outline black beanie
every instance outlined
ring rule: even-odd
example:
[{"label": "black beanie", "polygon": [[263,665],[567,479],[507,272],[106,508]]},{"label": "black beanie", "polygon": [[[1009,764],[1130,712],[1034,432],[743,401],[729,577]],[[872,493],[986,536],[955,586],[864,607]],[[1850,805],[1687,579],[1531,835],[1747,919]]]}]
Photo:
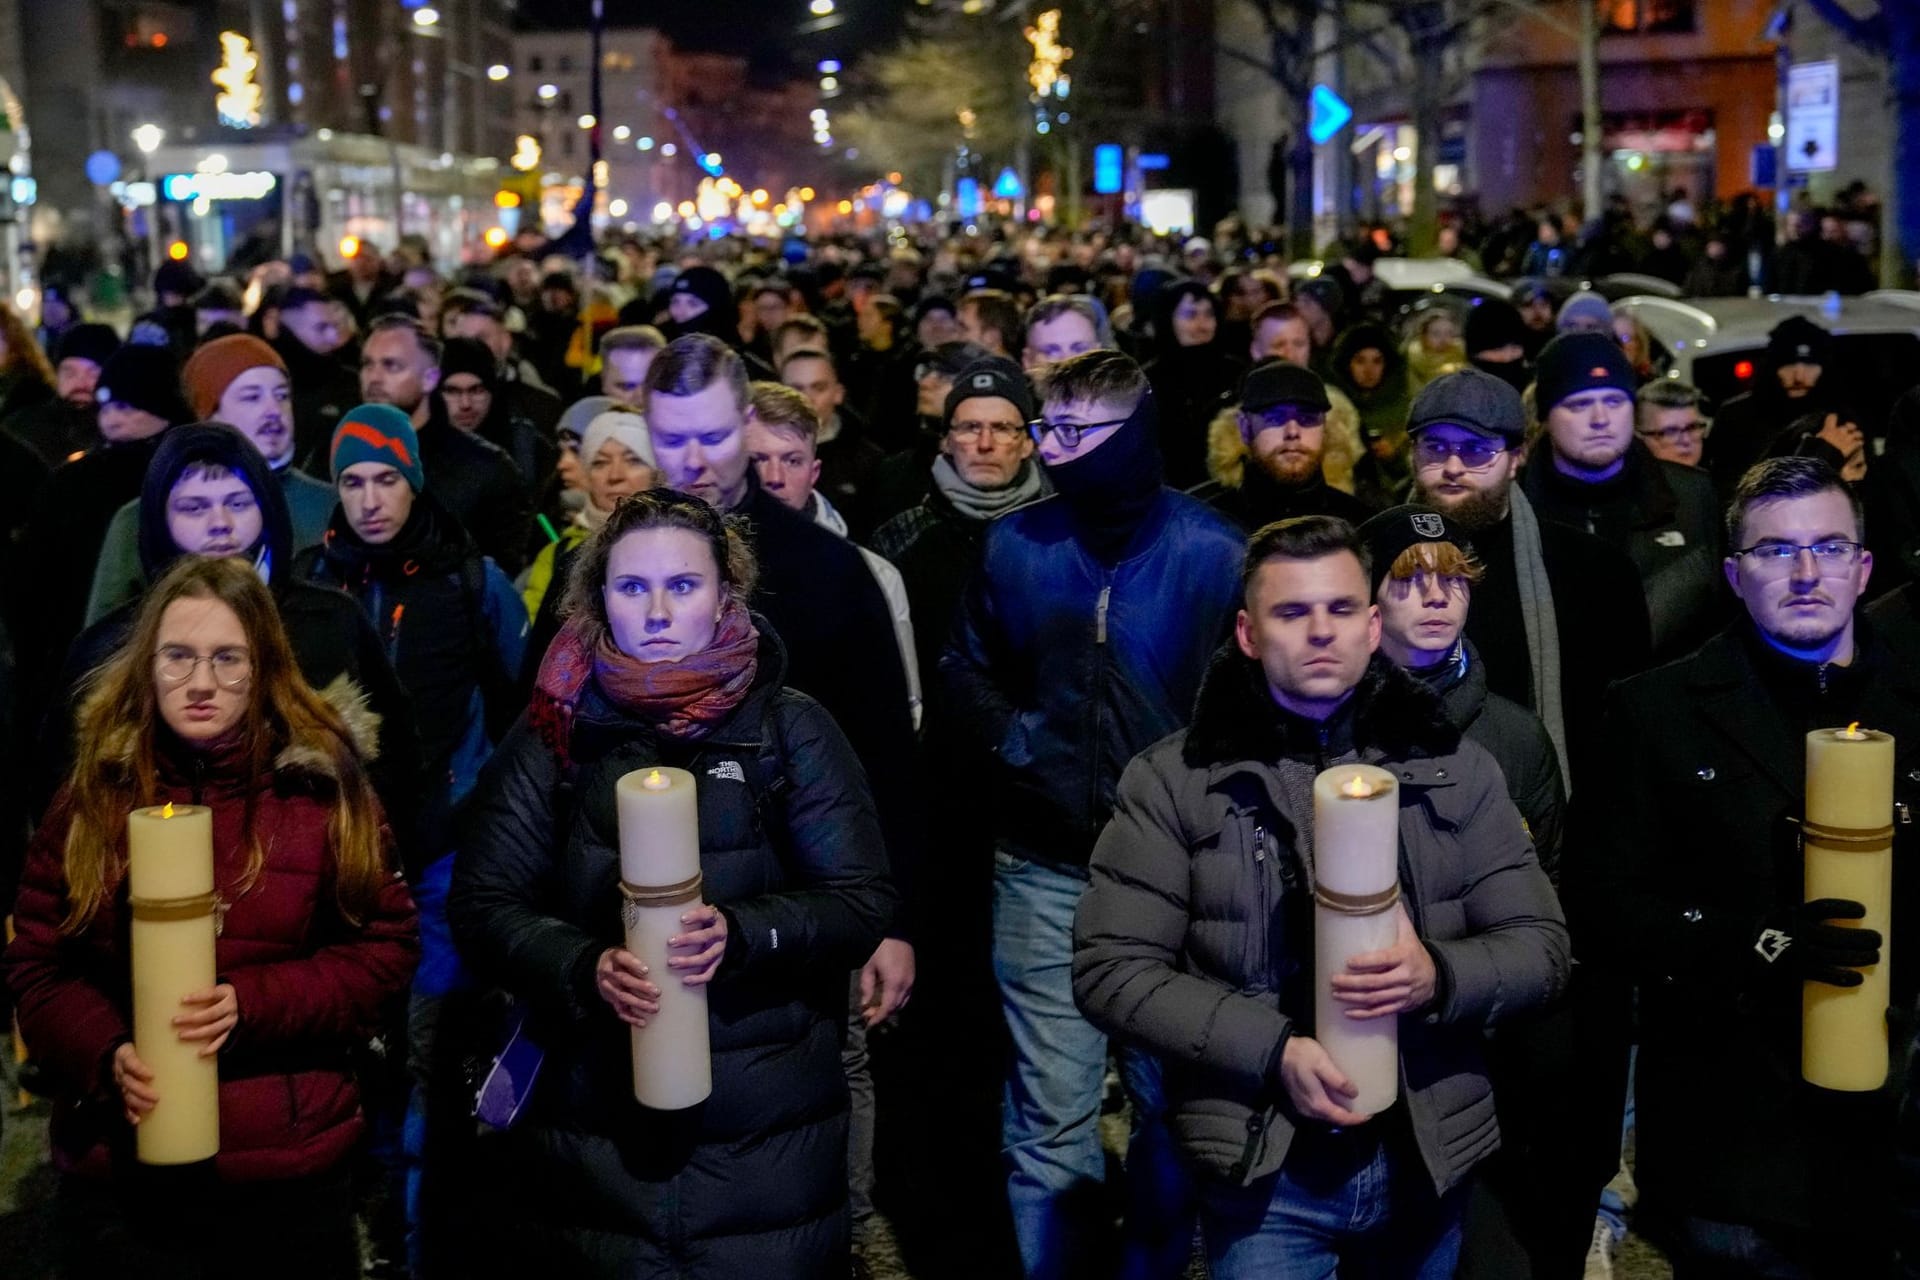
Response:
[{"label": "black beanie", "polygon": [[98,323],[83,323],[74,326],[62,334],[55,346],[53,363],[57,367],[60,362],[70,358],[85,359],[103,368],[120,347],[120,339],[109,325]]},{"label": "black beanie", "polygon": [[1802,316],[1794,315],[1783,320],[1770,331],[1765,355],[1768,365],[1775,370],[1798,362],[1823,366],[1829,363],[1832,339],[1827,330]]},{"label": "black beanie", "polygon": [[1528,332],[1518,311],[1511,303],[1495,298],[1487,298],[1473,307],[1464,326],[1464,345],[1468,356],[1513,345],[1525,347]]},{"label": "black beanie", "polygon": [[1620,344],[1611,333],[1575,332],[1557,336],[1542,350],[1535,368],[1535,407],[1542,420],[1551,409],[1570,396],[1593,389],[1617,389],[1632,397],[1637,395],[1639,379]]},{"label": "black beanie", "polygon": [[254,550],[265,549],[270,573],[291,574],[292,525],[284,491],[260,451],[236,428],[222,423],[204,422],[175,427],[164,434],[146,472],[139,499],[138,550],[142,568],[151,583],[183,554],[173,541],[166,516],[172,489],[188,466],[217,466],[239,476],[252,492],[263,519],[261,538]]},{"label": "black beanie", "polygon": [[487,389],[493,390],[499,379],[499,365],[491,349],[475,338],[452,338],[445,341],[438,365],[441,383],[455,374],[470,374],[477,377]]},{"label": "black beanie", "polygon": [[1376,597],[1395,560],[1409,548],[1424,543],[1450,543],[1468,555],[1472,554],[1472,544],[1467,530],[1439,511],[1425,506],[1409,504],[1395,507],[1372,516],[1359,526],[1357,532],[1369,553],[1373,591]]},{"label": "black beanie", "polygon": [[949,424],[957,407],[966,400],[978,397],[1000,398],[1010,403],[1024,422],[1031,422],[1037,416],[1032,394],[1024,372],[1011,359],[990,356],[969,365],[957,375],[945,403],[943,417]]},{"label": "black beanie", "polygon": [[174,425],[190,421],[193,417],[181,391],[181,374],[179,362],[167,347],[128,343],[113,354],[102,368],[95,395],[98,404],[122,403],[157,416]]}]

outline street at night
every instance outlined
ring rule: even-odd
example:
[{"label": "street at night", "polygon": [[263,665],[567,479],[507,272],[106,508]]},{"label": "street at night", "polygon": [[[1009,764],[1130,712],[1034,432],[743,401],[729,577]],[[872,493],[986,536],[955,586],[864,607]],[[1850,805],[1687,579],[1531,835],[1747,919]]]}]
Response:
[{"label": "street at night", "polygon": [[1920,1280],[1920,971],[1904,939],[1920,917],[1920,78],[1920,4],[1893,0],[0,0],[0,1015],[0,1273],[23,1280],[665,1280]]}]

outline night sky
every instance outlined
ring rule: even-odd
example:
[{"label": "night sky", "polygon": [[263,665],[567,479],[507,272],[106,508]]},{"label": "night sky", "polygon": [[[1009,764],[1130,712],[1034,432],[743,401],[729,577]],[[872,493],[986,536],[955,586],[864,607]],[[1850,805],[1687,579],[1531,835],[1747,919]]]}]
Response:
[{"label": "night sky", "polygon": [[[681,48],[740,53],[751,58],[756,72],[763,75],[810,71],[818,60],[831,57],[850,63],[864,51],[890,43],[899,33],[911,5],[904,0],[838,0],[839,25],[829,30],[798,34],[800,28],[817,22],[809,15],[807,0],[605,0],[608,27],[654,26],[662,30]],[[530,28],[585,28],[590,7],[589,0],[519,0],[520,24]]]}]

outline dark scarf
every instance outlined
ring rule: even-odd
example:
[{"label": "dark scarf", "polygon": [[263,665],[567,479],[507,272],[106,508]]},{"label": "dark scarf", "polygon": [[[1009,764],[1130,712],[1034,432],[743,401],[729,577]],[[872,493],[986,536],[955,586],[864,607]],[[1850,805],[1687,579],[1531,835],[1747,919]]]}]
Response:
[{"label": "dark scarf", "polygon": [[745,606],[732,600],[725,607],[712,642],[705,649],[678,662],[643,662],[619,650],[608,627],[579,613],[560,630],[541,663],[529,715],[544,740],[565,760],[575,714],[590,682],[618,709],[650,723],[664,737],[685,742],[703,738],[735,711],[753,687],[758,670],[760,636]]},{"label": "dark scarf", "polygon": [[1048,465],[1048,473],[1058,493],[1072,510],[1080,538],[1092,554],[1108,564],[1117,561],[1159,498],[1162,485],[1162,459],[1157,440],[1157,416],[1152,391],[1147,391],[1126,421],[1098,448],[1068,461]]},{"label": "dark scarf", "polygon": [[336,503],[324,540],[324,555],[338,567],[344,581],[367,577],[387,577],[396,573],[410,575],[421,572],[442,573],[455,571],[465,559],[479,552],[464,527],[425,493],[419,493],[408,519],[393,539],[381,545],[368,544],[353,531],[342,508]]}]

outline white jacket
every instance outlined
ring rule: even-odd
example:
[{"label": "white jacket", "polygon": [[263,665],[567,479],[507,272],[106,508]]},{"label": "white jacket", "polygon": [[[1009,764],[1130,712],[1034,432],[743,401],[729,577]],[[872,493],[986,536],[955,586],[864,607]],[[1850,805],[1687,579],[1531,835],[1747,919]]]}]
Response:
[{"label": "white jacket", "polygon": [[[873,551],[855,544],[876,579],[889,605],[908,687],[911,718],[916,733],[920,730],[923,714],[923,698],[908,596],[904,580],[896,567]],[[823,494],[817,491],[812,495],[813,521],[844,539],[848,537],[848,526],[844,518]]]}]

